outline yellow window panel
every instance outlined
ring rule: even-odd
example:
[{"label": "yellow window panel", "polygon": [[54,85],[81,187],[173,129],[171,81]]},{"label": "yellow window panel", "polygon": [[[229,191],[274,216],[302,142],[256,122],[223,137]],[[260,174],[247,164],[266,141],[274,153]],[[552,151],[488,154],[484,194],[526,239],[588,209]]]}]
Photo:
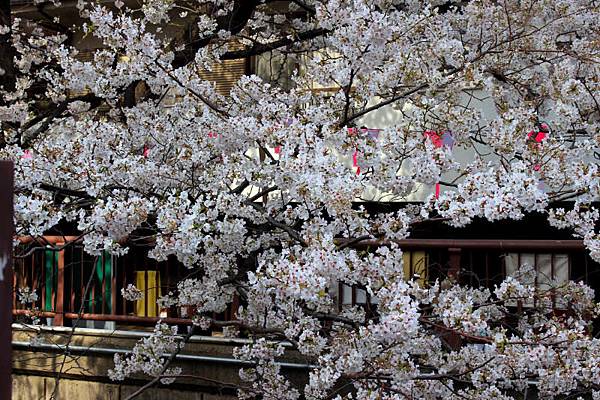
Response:
[{"label": "yellow window panel", "polygon": [[[135,302],[135,315],[142,317],[158,317],[157,308],[157,301],[161,294],[161,288],[160,271],[135,271],[135,286],[144,294],[144,298]],[[147,315],[146,312],[146,302],[147,304]],[[146,278],[146,273],[147,275],[147,281]]]},{"label": "yellow window panel", "polygon": [[414,279],[422,286],[426,285],[427,280],[428,271],[427,264],[428,266],[426,253],[423,251],[404,251],[403,254],[403,267],[404,275],[406,279]]}]

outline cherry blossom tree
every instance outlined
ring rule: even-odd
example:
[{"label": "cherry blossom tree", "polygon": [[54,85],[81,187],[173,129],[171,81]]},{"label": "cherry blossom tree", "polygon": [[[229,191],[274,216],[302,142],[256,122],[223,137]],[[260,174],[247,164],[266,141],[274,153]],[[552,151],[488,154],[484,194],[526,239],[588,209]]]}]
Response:
[{"label": "cherry blossom tree", "polygon": [[[41,17],[36,21],[10,17],[10,7],[2,3],[0,34],[0,156],[16,164],[16,219],[18,234],[38,236],[60,223],[72,224],[90,254],[125,254],[135,239],[153,243],[149,256],[161,261],[172,255],[197,274],[160,301],[195,309],[194,322],[203,327],[219,324],[208,316],[224,310],[236,295],[243,301],[235,320],[225,323],[229,335],[244,334],[253,340],[235,354],[255,366],[241,370],[240,399],[513,399],[535,394],[542,398],[600,398],[600,340],[593,336],[591,325],[600,312],[592,290],[578,282],[561,283],[546,291],[532,284],[532,269],[522,268],[494,288],[473,288],[449,278],[423,285],[403,273],[401,250],[394,242],[410,236],[413,225],[437,219],[462,228],[478,217],[489,220],[520,219],[532,212],[544,213],[553,226],[569,229],[584,240],[592,258],[600,262],[599,211],[592,206],[600,191],[600,30],[600,4],[591,0],[473,0],[469,1],[407,0],[304,0],[284,2],[265,0],[146,0],[141,7],[120,1],[109,4],[79,0],[74,11],[83,23],[71,27],[46,12],[48,5],[38,3]],[[159,322],[153,335],[140,343],[129,357],[117,357],[110,377],[118,380],[138,372],[173,381],[180,371],[171,367],[169,356],[181,346],[175,329]],[[293,67],[287,86],[265,76],[243,75],[225,97],[202,73],[227,60],[266,55]],[[358,201],[369,191],[399,201],[426,187],[433,192],[418,206],[405,207],[391,213],[369,213]],[[351,306],[338,311],[332,294],[339,283],[361,286],[377,303],[374,312]],[[275,362],[289,351],[297,351],[312,361],[306,386],[293,386]],[[370,136],[362,127],[365,118],[389,108],[402,116]],[[89,61],[78,56],[78,42],[91,38],[100,44]],[[383,243],[376,251],[363,251],[355,246],[367,240]],[[558,200],[572,200],[572,209],[558,209],[549,205]],[[515,313],[513,304],[533,299],[535,305]],[[122,293],[131,300],[140,294],[131,286]],[[564,312],[552,312],[559,300]],[[26,303],[35,295],[23,290]],[[343,161],[353,157],[356,169]],[[483,101],[493,110],[484,113]]]}]

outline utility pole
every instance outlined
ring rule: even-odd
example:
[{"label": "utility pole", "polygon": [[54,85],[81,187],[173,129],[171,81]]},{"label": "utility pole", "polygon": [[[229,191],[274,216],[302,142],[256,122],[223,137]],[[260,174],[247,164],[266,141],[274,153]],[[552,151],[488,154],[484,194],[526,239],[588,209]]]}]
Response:
[{"label": "utility pole", "polygon": [[0,161],[0,400],[11,400],[12,386],[11,372],[12,366],[12,328],[13,276],[12,259],[13,252],[14,224],[13,220],[14,212],[13,202],[14,184],[14,174],[12,161]]}]

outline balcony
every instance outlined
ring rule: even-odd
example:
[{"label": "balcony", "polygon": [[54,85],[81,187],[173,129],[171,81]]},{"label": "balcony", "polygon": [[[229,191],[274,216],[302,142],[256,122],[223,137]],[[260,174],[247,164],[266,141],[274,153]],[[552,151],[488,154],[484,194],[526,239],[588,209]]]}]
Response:
[{"label": "balcony", "polygon": [[[170,324],[191,325],[191,320],[185,310],[171,309],[159,309],[156,300],[163,295],[175,290],[177,283],[191,272],[173,258],[163,262],[157,262],[146,257],[148,248],[139,248],[132,250],[127,256],[117,257],[105,253],[98,257],[91,256],[83,251],[83,246],[76,242],[59,251],[45,249],[37,243],[24,243],[21,250],[26,257],[16,257],[14,267],[15,273],[14,278],[13,313],[16,321],[28,323],[37,318],[43,325],[114,329],[118,326],[123,327],[141,329],[152,326],[160,319]],[[143,291],[144,299],[134,302],[124,300],[120,289],[127,287],[131,283]],[[26,287],[33,289],[37,295],[37,300],[31,304],[24,305],[20,303],[18,297],[19,289]],[[56,244],[59,248],[66,238],[60,237],[44,237],[44,242]],[[220,315],[214,315],[214,319],[229,319],[234,318],[229,311]]]},{"label": "balcony", "polygon": [[[159,319],[170,324],[188,326],[192,323],[189,310],[172,307],[160,309],[156,302],[159,297],[176,289],[178,283],[192,272],[172,258],[162,263],[146,258],[147,248],[133,249],[127,256],[117,257],[105,254],[97,258],[85,253],[81,244],[76,242],[59,251],[49,250],[30,241],[20,250],[26,255],[15,260],[13,314],[16,322],[29,323],[36,319],[43,325],[126,330],[144,330],[154,325]],[[398,242],[404,251],[404,273],[423,284],[448,277],[478,287],[493,287],[521,264],[527,263],[535,267],[539,274],[536,284],[542,286],[552,281],[577,280],[596,286],[600,265],[590,260],[581,240],[476,240],[409,239]],[[334,296],[340,310],[348,305],[376,306],[376,299],[371,299],[363,289],[340,284]],[[121,294],[121,289],[133,284],[144,293],[143,299],[138,301],[126,301]],[[22,305],[18,300],[18,290],[28,286],[36,291],[37,299],[33,304]],[[227,311],[212,317],[218,320],[233,320],[238,305],[235,300]],[[361,242],[359,246],[371,249],[386,243],[374,242]],[[66,239],[62,237],[44,237],[48,243],[59,244]],[[205,335],[219,335],[219,330],[198,332]]]}]

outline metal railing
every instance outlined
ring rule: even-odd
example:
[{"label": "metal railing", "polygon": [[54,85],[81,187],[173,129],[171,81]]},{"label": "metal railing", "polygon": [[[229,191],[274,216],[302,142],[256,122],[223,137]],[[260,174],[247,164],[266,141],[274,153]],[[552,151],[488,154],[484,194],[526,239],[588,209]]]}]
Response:
[{"label": "metal railing", "polygon": [[[116,329],[117,323],[120,329],[132,329],[143,326],[151,326],[159,320],[172,324],[190,325],[192,311],[173,307],[160,309],[156,302],[159,297],[175,290],[178,282],[194,274],[173,257],[161,263],[146,257],[148,248],[135,248],[123,257],[115,257],[105,253],[99,256],[92,256],[84,252],[83,247],[74,237],[45,237],[41,244],[52,243],[57,251],[39,246],[33,251],[26,251],[27,256],[15,259],[13,314],[17,321],[34,317],[40,318],[43,324],[58,326],[77,326]],[[533,266],[546,269],[550,274],[584,281],[593,287],[600,285],[599,279],[593,279],[600,271],[600,266],[589,258],[581,240],[476,240],[408,239],[397,242],[407,255],[405,259],[405,275],[413,275],[419,270],[422,283],[450,277],[460,282],[477,286],[491,287],[500,282],[507,273],[507,258],[518,264],[526,258],[535,264],[539,260],[544,260],[545,265]],[[336,296],[340,310],[344,305],[369,304],[371,300],[361,287],[340,285]],[[144,298],[136,302],[124,300],[120,290],[132,283],[143,292]],[[33,304],[23,305],[18,300],[18,288],[29,287],[35,290],[39,297]],[[232,320],[239,305],[235,300],[227,311],[213,318],[220,320]],[[378,241],[364,241],[357,244],[358,247],[372,249],[389,243]],[[25,246],[37,246],[30,240],[23,240]],[[75,242],[61,248],[62,243]],[[425,266],[417,266],[417,261]]]}]

